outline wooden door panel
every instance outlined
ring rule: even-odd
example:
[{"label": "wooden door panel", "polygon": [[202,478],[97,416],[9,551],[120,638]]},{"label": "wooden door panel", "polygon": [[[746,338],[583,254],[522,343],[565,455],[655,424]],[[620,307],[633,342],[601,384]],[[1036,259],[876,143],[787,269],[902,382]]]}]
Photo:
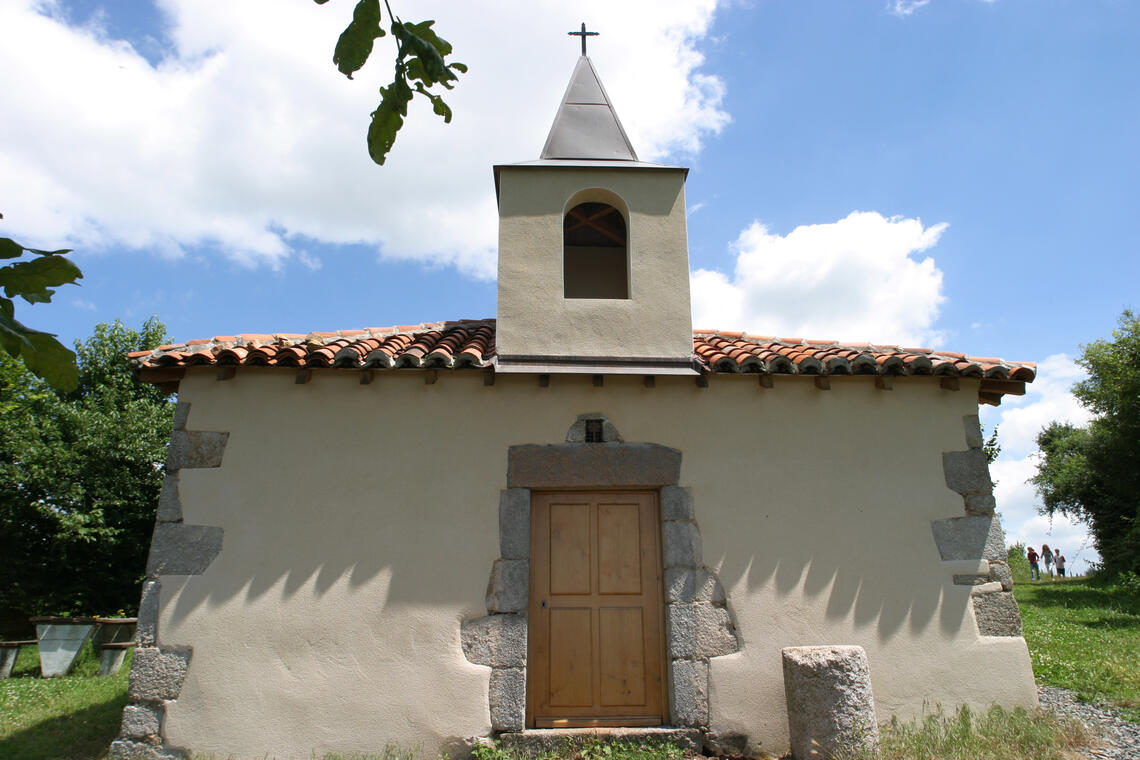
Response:
[{"label": "wooden door panel", "polygon": [[589,707],[593,704],[592,689],[592,675],[594,668],[592,625],[592,611],[588,608],[560,608],[550,610],[550,707]]},{"label": "wooden door panel", "polygon": [[654,725],[664,723],[664,661],[662,579],[658,509],[655,494],[638,492],[574,493],[535,493],[532,499],[532,538],[528,660],[527,726]]},{"label": "wooden door panel", "polygon": [[605,707],[646,707],[645,659],[643,611],[641,607],[626,608],[604,608],[599,611],[599,640],[600,704]]},{"label": "wooden door panel", "polygon": [[641,594],[640,509],[637,503],[598,504],[597,514],[598,526],[598,552],[599,558],[598,577],[600,594]]}]

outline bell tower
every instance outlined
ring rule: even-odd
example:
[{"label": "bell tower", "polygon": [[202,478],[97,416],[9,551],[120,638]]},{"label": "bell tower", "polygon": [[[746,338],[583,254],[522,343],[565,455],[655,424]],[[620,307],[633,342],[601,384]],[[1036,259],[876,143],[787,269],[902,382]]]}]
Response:
[{"label": "bell tower", "polygon": [[582,27],[583,55],[579,58],[539,160],[494,166],[499,212],[498,302],[496,336],[499,372],[692,374],[693,352],[684,185],[688,169],[639,161],[590,59],[585,54],[586,27]]}]

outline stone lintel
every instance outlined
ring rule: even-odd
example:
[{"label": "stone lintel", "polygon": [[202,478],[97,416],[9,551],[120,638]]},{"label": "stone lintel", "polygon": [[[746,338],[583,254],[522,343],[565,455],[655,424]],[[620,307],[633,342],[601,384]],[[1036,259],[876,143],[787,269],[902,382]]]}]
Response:
[{"label": "stone lintel", "polygon": [[201,575],[219,554],[223,543],[223,528],[215,526],[191,525],[180,523],[157,523],[154,531],[146,573],[151,577],[163,575]]},{"label": "stone lintel", "polygon": [[513,446],[509,448],[507,487],[544,488],[578,488],[635,487],[656,488],[677,483],[680,471],[681,451],[656,444],[615,442],[596,444],[565,444],[543,445],[532,444]]}]

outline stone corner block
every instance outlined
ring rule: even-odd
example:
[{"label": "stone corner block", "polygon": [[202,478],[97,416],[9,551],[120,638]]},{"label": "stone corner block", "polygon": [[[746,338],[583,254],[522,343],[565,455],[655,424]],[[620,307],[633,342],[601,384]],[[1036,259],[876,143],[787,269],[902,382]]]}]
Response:
[{"label": "stone corner block", "polygon": [[522,731],[525,724],[525,668],[496,668],[491,671],[489,690],[490,712],[492,727],[494,731]]},{"label": "stone corner block", "polygon": [[179,750],[172,750],[159,745],[139,741],[118,739],[111,744],[108,756],[109,760],[183,760],[187,757],[186,753]]},{"label": "stone corner block", "polygon": [[673,486],[664,486],[661,490],[661,517],[662,521],[679,520],[692,520],[694,516],[691,494],[691,490],[687,487]]},{"label": "stone corner block", "polygon": [[220,553],[223,545],[223,528],[215,526],[191,525],[180,523],[156,523],[148,561],[147,574],[151,576],[168,575],[198,575],[203,573]]},{"label": "stone corner block", "polygon": [[726,599],[724,589],[716,575],[706,567],[695,568],[687,567],[675,567],[664,570],[665,598],[667,602],[708,602],[723,603]]},{"label": "stone corner block", "polygon": [[127,739],[144,739],[159,736],[161,728],[161,718],[162,714],[158,708],[150,705],[127,705],[124,709],[121,722],[120,736]]},{"label": "stone corner block", "polygon": [[996,560],[989,563],[989,580],[1000,583],[1004,591],[1012,591],[1014,583],[1011,571],[1007,562],[997,561]]},{"label": "stone corner block", "polygon": [[502,490],[500,496],[499,515],[500,553],[504,559],[530,559],[531,494],[530,489],[522,488],[510,488]]},{"label": "stone corner block", "polygon": [[224,452],[230,432],[174,430],[172,434],[167,459],[167,470],[186,468],[212,468],[221,466]]},{"label": "stone corner block", "polygon": [[156,522],[181,522],[183,518],[179,492],[179,475],[177,470],[172,470],[165,474],[156,513]]},{"label": "stone corner block", "polygon": [[699,567],[702,563],[702,545],[700,531],[694,523],[686,521],[664,521],[662,525],[663,556],[665,568],[684,567]]},{"label": "stone corner block", "polygon": [[669,655],[673,658],[700,659],[729,654],[740,651],[731,617],[724,607],[706,603],[676,604],[667,604],[667,622]]},{"label": "stone corner block", "polygon": [[989,492],[973,492],[964,495],[965,511],[967,515],[976,516],[986,516],[993,515],[996,510],[996,501],[994,495]]},{"label": "stone corner block", "polygon": [[670,704],[672,724],[677,726],[703,728],[709,725],[709,668],[706,660],[672,660],[670,664],[671,677]]},{"label": "stone corner block", "polygon": [[999,519],[995,516],[965,516],[932,521],[932,530],[942,561],[981,559],[1005,561],[1006,557],[1004,538]]},{"label": "stone corner block", "polygon": [[992,483],[989,472],[988,463],[984,452],[980,448],[963,451],[943,452],[944,473],[946,485],[951,489],[963,495],[970,493],[992,493]]},{"label": "stone corner block", "polygon": [[1001,636],[1014,637],[1023,635],[1019,609],[1012,592],[1000,590],[992,593],[972,595],[972,602],[979,633],[983,636]]},{"label": "stone corner block", "polygon": [[178,401],[175,407],[173,422],[173,430],[185,430],[191,407],[190,402]]},{"label": "stone corner block", "polygon": [[862,646],[813,646],[782,649],[784,679],[792,754],[794,758],[802,759],[831,756],[852,745],[876,746],[879,738],[867,658]]},{"label": "stone corner block", "polygon": [[529,597],[529,560],[498,559],[494,562],[486,596],[486,606],[489,613],[509,613],[522,612],[527,609]]},{"label": "stone corner block", "polygon": [[521,667],[526,666],[527,646],[527,620],[525,615],[513,614],[498,614],[462,621],[460,634],[462,650],[467,660],[473,663],[498,668]]},{"label": "stone corner block", "polygon": [[159,603],[160,583],[155,580],[146,580],[143,584],[137,618],[136,641],[143,646],[155,646],[157,638],[157,624],[159,612]]},{"label": "stone corner block", "polygon": [[181,690],[189,664],[190,656],[189,650],[161,650],[156,647],[136,647],[129,679],[128,695],[133,702],[152,702],[177,699]]},{"label": "stone corner block", "polygon": [[982,449],[984,445],[983,435],[981,429],[980,420],[978,415],[964,415],[963,420],[966,444],[969,449]]}]

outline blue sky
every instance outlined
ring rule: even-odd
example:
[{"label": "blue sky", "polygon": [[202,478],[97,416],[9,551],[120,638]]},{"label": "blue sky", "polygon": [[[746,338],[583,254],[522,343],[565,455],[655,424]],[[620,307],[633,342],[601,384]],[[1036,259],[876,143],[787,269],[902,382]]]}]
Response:
[{"label": "blue sky", "polygon": [[74,247],[85,276],[81,288],[63,288],[52,305],[21,309],[20,318],[71,341],[116,316],[134,325],[156,312],[177,341],[240,332],[305,332],[491,316],[495,313],[493,165],[536,158],[575,61],[578,41],[564,35],[583,19],[603,34],[590,42],[590,54],[641,157],[691,167],[687,190],[695,324],[773,334],[928,345],[1043,364],[1029,395],[984,412],[988,424],[1001,423],[1005,453],[993,470],[1010,539],[1061,544],[1071,559],[1084,539],[1080,527],[1036,517],[1031,487],[1033,435],[1049,418],[1084,419],[1068,393],[1080,344],[1108,334],[1122,308],[1136,305],[1140,241],[1140,5],[1122,0],[858,0],[629,2],[500,0],[476,4],[421,2],[396,12],[438,19],[437,28],[472,69],[449,99],[457,114],[448,128],[418,107],[384,169],[368,162],[363,142],[367,116],[388,73],[387,47],[351,82],[330,63],[332,45],[352,10],[347,1],[263,0],[2,1],[6,94],[0,101],[0,233],[30,244]]}]

